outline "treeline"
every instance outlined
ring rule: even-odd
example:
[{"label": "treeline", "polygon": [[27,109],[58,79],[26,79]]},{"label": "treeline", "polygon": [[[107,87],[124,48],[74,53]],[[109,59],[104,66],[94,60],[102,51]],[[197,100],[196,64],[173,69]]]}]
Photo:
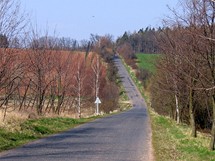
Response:
[{"label": "treeline", "polygon": [[141,29],[137,32],[129,33],[131,32],[126,32],[120,37],[116,40],[116,42],[117,46],[121,46],[126,45],[133,50],[134,53],[158,53],[160,52],[158,44],[156,40],[156,34],[157,36],[162,29],[160,27],[157,29],[149,27],[144,28],[146,29]]},{"label": "treeline", "polygon": [[137,63],[137,59],[136,55],[137,53],[154,54],[159,54],[161,50],[160,51],[158,40],[157,42],[157,37],[159,36],[163,29],[159,27],[158,29],[148,27],[144,29],[140,29],[138,32],[134,32],[132,33],[126,32],[120,37],[116,40],[116,52],[120,54],[123,58],[126,63],[127,64],[135,70],[136,77],[140,80],[145,87],[152,74],[150,71],[143,69],[138,68]]},{"label": "treeline", "polygon": [[210,149],[215,150],[215,22],[215,2],[208,0],[201,0],[197,1],[193,0],[187,0],[182,3],[182,12],[184,13],[173,11],[174,17],[170,19],[165,19],[166,27],[162,30],[157,38],[162,55],[160,60],[157,65],[157,72],[153,79],[151,90],[151,102],[152,106],[158,113],[170,116],[178,122],[187,123],[192,127],[192,136],[197,138],[197,129],[211,130],[211,136]]},{"label": "treeline", "polygon": [[[109,111],[117,108],[118,94],[118,87],[114,84],[113,75],[110,76],[111,80],[106,77],[107,73],[111,71],[101,57],[101,56],[96,53],[89,53],[86,57],[86,53],[73,52],[57,50],[41,49],[28,49],[22,50],[6,49],[2,48],[0,52],[1,60],[0,67],[1,65],[0,82],[0,108],[6,113],[13,110],[38,112],[36,113],[39,115],[52,112],[53,113],[60,114],[66,112],[78,113],[80,118],[82,113],[85,110],[92,114],[94,113],[94,102],[96,97],[100,97],[103,102],[102,111],[109,112]],[[109,101],[113,102],[112,106],[108,105]]]},{"label": "treeline", "polygon": [[[41,49],[46,47],[46,48],[58,50],[70,50],[76,51],[74,50],[85,51],[90,45],[91,47],[91,42],[88,40],[83,40],[79,41],[75,39],[73,39],[69,37],[63,37],[49,36],[47,37],[48,34],[45,34],[46,36],[36,35],[24,37],[14,37],[11,39],[5,35],[4,34],[0,34],[0,47],[9,48],[21,49],[24,48],[39,48]],[[30,37],[32,37],[34,38],[29,41],[25,41]]]},{"label": "treeline", "polygon": [[159,36],[163,29],[160,27],[156,29],[155,28],[147,27],[145,29],[141,29],[137,32],[129,33],[131,32],[126,32],[116,40],[116,52],[120,54],[124,59],[126,63],[134,69],[137,70],[137,76],[143,81],[147,80],[141,78],[146,77],[142,75],[146,75],[150,76],[151,74],[150,72],[143,69],[138,69],[136,59],[137,59],[135,54],[139,53],[152,54],[159,54],[161,51],[158,44],[157,37]]}]

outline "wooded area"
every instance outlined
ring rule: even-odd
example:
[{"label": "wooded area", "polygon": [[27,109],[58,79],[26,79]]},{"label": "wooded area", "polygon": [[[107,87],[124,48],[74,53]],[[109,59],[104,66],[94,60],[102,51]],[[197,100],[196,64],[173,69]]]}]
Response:
[{"label": "wooded area", "polygon": [[[163,20],[165,27],[151,30],[150,33],[154,33],[148,38],[146,30],[145,31],[145,36],[149,39],[153,40],[149,46],[141,46],[151,53],[155,51],[161,54],[156,65],[157,69],[153,76],[147,71],[143,71],[140,74],[140,70],[136,72],[137,76],[142,79],[143,85],[145,80],[151,78],[150,88],[151,98],[150,102],[153,109],[160,114],[169,116],[176,120],[179,123],[188,123],[192,128],[192,136],[197,138],[197,130],[211,133],[211,138],[210,149],[215,150],[215,22],[215,2],[210,0],[202,0],[198,1],[194,0],[187,0],[185,1],[180,1],[180,6],[178,10],[174,9],[170,9],[172,12],[172,16]],[[138,41],[133,38],[143,32],[137,32],[139,33],[134,33],[129,36],[125,33],[122,37],[118,39],[118,51],[124,58],[129,65],[136,69],[135,53],[140,51],[145,52],[144,50],[140,50]],[[149,47],[154,50],[148,50]]]},{"label": "wooded area", "polygon": [[28,22],[24,17],[24,14],[20,12],[20,4],[12,0],[4,0],[0,2],[0,34],[0,109],[4,114],[4,120],[8,112],[16,111],[30,113],[29,117],[36,115],[44,115],[47,113],[52,113],[60,115],[62,113],[77,113],[78,117],[82,117],[82,114],[93,115],[95,112],[95,101],[98,96],[102,101],[101,111],[105,112],[109,112],[118,108],[118,101],[119,95],[118,86],[116,83],[116,70],[113,64],[112,59],[114,55],[114,48],[112,38],[104,35],[104,37],[91,35],[94,41],[81,42],[81,47],[75,40],[67,38],[58,38],[54,36],[49,36],[48,31],[43,35],[33,28],[27,32],[25,27]]},{"label": "wooded area", "polygon": [[214,24],[215,16],[215,3],[210,0],[202,0],[198,1],[192,0],[188,0],[185,2],[181,3],[184,13],[178,13],[173,11],[175,17],[172,19],[167,19],[165,23],[169,26],[161,32],[158,38],[159,46],[163,53],[160,61],[157,66],[157,75],[154,77],[152,85],[152,107],[161,113],[167,114],[178,121],[176,122],[185,122],[190,124],[192,128],[192,136],[196,138],[197,134],[196,129],[211,129],[211,142],[210,149],[215,150],[215,97],[215,28]]},{"label": "wooded area", "polygon": [[[80,118],[81,116],[82,107],[88,108],[93,115],[95,97],[101,96],[105,107],[101,110],[110,111],[106,109],[106,98],[110,101],[111,100],[116,106],[110,106],[107,108],[117,108],[117,104],[114,100],[118,98],[117,86],[111,89],[111,81],[106,76],[109,70],[106,63],[102,59],[100,55],[91,52],[87,55],[84,53],[44,49],[6,49],[2,48],[0,53],[1,55],[1,63],[0,88],[1,94],[0,105],[1,109],[5,111],[5,117],[7,112],[17,109],[20,111],[25,110],[35,112],[36,109],[38,116],[48,112],[51,112],[59,114],[62,112],[75,112],[76,109]],[[108,97],[108,93],[111,92],[111,98]],[[112,91],[116,91],[114,96]]]}]

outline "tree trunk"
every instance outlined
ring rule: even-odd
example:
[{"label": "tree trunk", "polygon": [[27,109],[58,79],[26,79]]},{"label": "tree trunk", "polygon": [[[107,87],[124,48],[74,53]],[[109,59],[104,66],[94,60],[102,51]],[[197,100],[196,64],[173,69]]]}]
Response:
[{"label": "tree trunk", "polygon": [[192,128],[191,136],[193,137],[197,137],[196,127],[195,118],[195,113],[193,103],[193,97],[194,93],[193,89],[190,89],[189,98],[189,108],[190,120],[191,130]]},{"label": "tree trunk", "polygon": [[62,102],[62,93],[61,95],[62,87],[61,75],[59,72],[58,77],[58,82],[57,97],[57,104],[56,113],[59,115],[60,114],[60,110]]},{"label": "tree trunk", "polygon": [[209,146],[210,150],[215,150],[215,95],[213,95],[212,98],[212,105],[213,111],[213,115],[212,119],[213,117],[212,124],[211,135],[210,148]]},{"label": "tree trunk", "polygon": [[44,93],[44,91],[42,92],[40,91],[38,98],[37,102],[38,100],[37,105],[37,113],[40,117],[42,115],[43,109]]},{"label": "tree trunk", "polygon": [[79,87],[78,98],[78,115],[80,119],[81,117],[81,96],[80,89],[80,85],[79,83]]},{"label": "tree trunk", "polygon": [[176,110],[176,120],[178,125],[180,122],[180,118],[179,107],[178,98],[176,94],[175,96]]},{"label": "tree trunk", "polygon": [[78,94],[78,117],[81,118],[81,95],[82,83],[81,85],[82,81],[80,70],[80,64],[78,64],[77,78],[78,88],[77,90]]},{"label": "tree trunk", "polygon": [[25,92],[24,95],[20,104],[19,111],[22,109],[23,104],[26,99],[28,90],[29,89],[31,80],[30,80],[28,84],[26,90],[25,88]]}]

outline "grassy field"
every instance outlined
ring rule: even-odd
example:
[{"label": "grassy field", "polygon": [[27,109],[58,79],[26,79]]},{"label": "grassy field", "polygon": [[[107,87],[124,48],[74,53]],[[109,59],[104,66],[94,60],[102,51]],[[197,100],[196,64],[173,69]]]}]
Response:
[{"label": "grassy field", "polygon": [[56,118],[44,118],[33,120],[27,120],[21,123],[16,125],[17,126],[12,129],[8,130],[5,128],[0,128],[0,151],[11,149],[26,143],[46,136],[64,131],[75,127],[79,125],[93,120],[99,117],[93,117],[84,119],[80,119],[64,118],[58,117]]},{"label": "grassy field", "polygon": [[148,54],[138,53],[136,54],[137,58],[137,63],[139,68],[142,68],[147,70],[153,73],[156,71],[155,63],[157,59],[158,59],[160,55],[158,54]]},{"label": "grassy field", "polygon": [[[215,152],[209,151],[208,149],[210,138],[208,134],[198,133],[198,137],[194,138],[190,137],[191,130],[189,126],[183,124],[179,125],[173,120],[167,117],[161,116],[156,113],[151,109],[148,104],[152,127],[152,137],[155,159],[157,161],[215,161]],[[138,59],[138,66],[155,73],[156,69],[154,63],[159,56],[154,54],[136,54]],[[143,95],[147,103],[149,96],[149,91],[143,91],[143,87],[138,84],[137,83],[137,87],[143,92]],[[135,80],[135,83],[138,82],[137,79],[131,69],[125,64],[127,69],[131,75],[133,80]]]}]

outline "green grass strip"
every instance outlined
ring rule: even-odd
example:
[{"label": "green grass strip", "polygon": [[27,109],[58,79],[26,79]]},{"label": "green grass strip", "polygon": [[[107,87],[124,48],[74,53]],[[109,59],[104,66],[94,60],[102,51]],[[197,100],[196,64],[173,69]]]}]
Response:
[{"label": "green grass strip", "polygon": [[44,118],[33,120],[28,120],[20,124],[18,129],[14,131],[9,131],[2,128],[0,128],[0,151],[11,149],[24,144],[31,141],[53,134],[65,131],[87,122],[92,121],[98,117],[85,118],[77,119],[67,118],[58,117],[54,118]]},{"label": "green grass strip", "polygon": [[198,137],[194,138],[190,136],[191,130],[188,125],[181,125],[176,124],[176,122],[169,118],[162,116],[161,116],[150,110],[150,116],[151,114],[153,144],[155,157],[157,161],[173,161],[171,160],[180,161],[215,161],[215,151],[209,151],[208,147],[210,139],[208,135],[200,133],[198,133]]}]

